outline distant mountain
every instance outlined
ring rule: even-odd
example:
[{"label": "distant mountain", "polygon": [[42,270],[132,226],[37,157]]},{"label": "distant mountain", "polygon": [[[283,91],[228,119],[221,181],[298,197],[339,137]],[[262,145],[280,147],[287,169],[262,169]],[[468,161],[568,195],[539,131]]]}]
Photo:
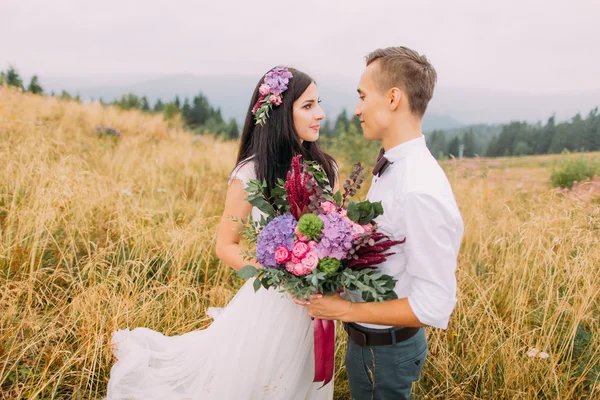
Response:
[{"label": "distant mountain", "polygon": [[[600,104],[600,89],[577,93],[565,93],[543,94],[512,92],[501,92],[483,89],[473,89],[461,87],[438,87],[424,119],[424,131],[428,132],[435,129],[451,130],[475,124],[499,124],[517,120],[533,123],[540,121],[545,122],[552,114],[556,115],[558,121],[570,118],[579,112],[585,115],[593,108]],[[58,94],[63,88],[74,95],[78,93],[84,99],[101,98],[106,101],[111,101],[129,92],[147,96],[152,106],[159,97],[163,101],[171,101],[178,94],[182,103],[186,97],[191,99],[200,92],[207,96],[211,104],[221,108],[224,118],[236,118],[241,124],[249,106],[249,100],[256,83],[256,76],[204,76],[185,74],[165,76],[152,79],[145,77],[126,77],[82,78],[49,78],[41,77],[41,82],[47,92],[54,89]],[[344,108],[351,115],[357,103],[356,82],[338,77],[322,78],[317,82],[322,100],[322,106],[329,120],[334,120]]]},{"label": "distant mountain", "polygon": [[532,123],[540,121],[544,123],[554,114],[559,121],[571,118],[578,113],[586,115],[594,108],[600,105],[600,89],[578,92],[552,93],[542,94],[521,92],[497,91],[458,87],[441,87],[436,89],[435,95],[430,104],[429,109],[432,113],[449,115],[468,124],[507,123],[511,121],[526,121]]},{"label": "distant mountain", "polygon": [[[242,76],[208,76],[186,75],[173,75],[159,78],[141,81],[136,83],[98,86],[90,85],[90,81],[80,79],[74,80],[50,78],[41,80],[47,92],[53,90],[57,93],[64,89],[74,95],[78,94],[85,100],[101,98],[105,101],[111,101],[126,93],[134,93],[141,96],[146,95],[151,105],[155,104],[156,100],[160,98],[164,102],[173,100],[177,94],[182,104],[186,97],[191,99],[201,92],[208,98],[211,104],[221,108],[222,113],[225,118],[234,118],[242,125],[249,106],[250,96],[256,84],[256,77]],[[351,115],[357,103],[357,98],[355,85],[348,82],[324,82],[318,82],[322,102],[321,104],[328,118],[333,121],[344,108]],[[424,130],[428,131],[436,129],[450,129],[460,127],[462,123],[448,116],[428,113],[424,121]]]}]

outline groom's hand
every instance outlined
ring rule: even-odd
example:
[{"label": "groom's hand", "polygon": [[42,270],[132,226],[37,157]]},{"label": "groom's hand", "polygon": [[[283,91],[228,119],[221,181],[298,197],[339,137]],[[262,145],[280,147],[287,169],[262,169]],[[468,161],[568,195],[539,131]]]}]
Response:
[{"label": "groom's hand", "polygon": [[352,304],[352,302],[344,299],[339,294],[332,295],[323,295],[319,294],[313,295],[309,301],[304,301],[296,299],[294,300],[297,304],[305,306],[309,315],[313,318],[328,320],[336,320],[345,321],[349,320],[349,316]]}]

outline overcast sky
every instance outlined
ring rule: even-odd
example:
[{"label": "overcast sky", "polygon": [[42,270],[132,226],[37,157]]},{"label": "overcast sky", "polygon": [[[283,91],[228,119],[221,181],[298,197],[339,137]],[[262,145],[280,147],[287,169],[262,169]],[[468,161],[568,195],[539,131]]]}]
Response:
[{"label": "overcast sky", "polygon": [[274,65],[287,64],[300,67],[317,77],[341,76],[358,79],[364,65],[364,56],[375,48],[396,45],[405,45],[427,55],[439,73],[438,85],[484,88],[497,90],[533,92],[578,91],[600,88],[600,0],[504,0],[484,1],[320,0],[271,1],[219,0],[149,0],[141,1],[119,0],[86,1],[82,0],[0,0],[0,70],[12,63],[23,75],[62,76],[135,75],[139,78],[177,73],[261,75]]}]

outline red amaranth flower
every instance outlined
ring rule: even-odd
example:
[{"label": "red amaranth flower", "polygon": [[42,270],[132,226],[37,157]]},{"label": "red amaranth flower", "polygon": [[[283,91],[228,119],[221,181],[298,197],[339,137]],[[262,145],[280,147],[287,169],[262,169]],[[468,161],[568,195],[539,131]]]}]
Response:
[{"label": "red amaranth flower", "polygon": [[307,212],[310,201],[310,196],[314,193],[307,191],[306,184],[311,177],[310,174],[304,171],[304,166],[300,161],[301,155],[293,157],[291,168],[287,175],[287,179],[285,183],[285,187],[287,194],[288,201],[290,205],[290,212],[298,221],[301,216]]},{"label": "red amaranth flower", "polygon": [[374,232],[371,237],[374,241],[373,245],[368,244],[357,249],[352,259],[346,261],[346,266],[353,269],[374,268],[388,259],[386,258],[396,253],[393,252],[386,253],[391,247],[405,242],[406,238],[399,241],[394,241],[384,234],[378,232]]}]

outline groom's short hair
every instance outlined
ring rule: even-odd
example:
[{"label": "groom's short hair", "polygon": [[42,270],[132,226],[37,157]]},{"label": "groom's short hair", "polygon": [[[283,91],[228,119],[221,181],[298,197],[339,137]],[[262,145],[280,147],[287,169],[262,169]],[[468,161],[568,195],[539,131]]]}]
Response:
[{"label": "groom's short hair", "polygon": [[401,89],[405,92],[408,98],[411,111],[416,115],[422,117],[427,109],[427,106],[432,97],[437,77],[436,71],[426,57],[407,47],[400,46],[375,50],[366,56],[366,60],[367,66],[378,60],[379,71],[378,84],[384,92],[394,87]]}]

